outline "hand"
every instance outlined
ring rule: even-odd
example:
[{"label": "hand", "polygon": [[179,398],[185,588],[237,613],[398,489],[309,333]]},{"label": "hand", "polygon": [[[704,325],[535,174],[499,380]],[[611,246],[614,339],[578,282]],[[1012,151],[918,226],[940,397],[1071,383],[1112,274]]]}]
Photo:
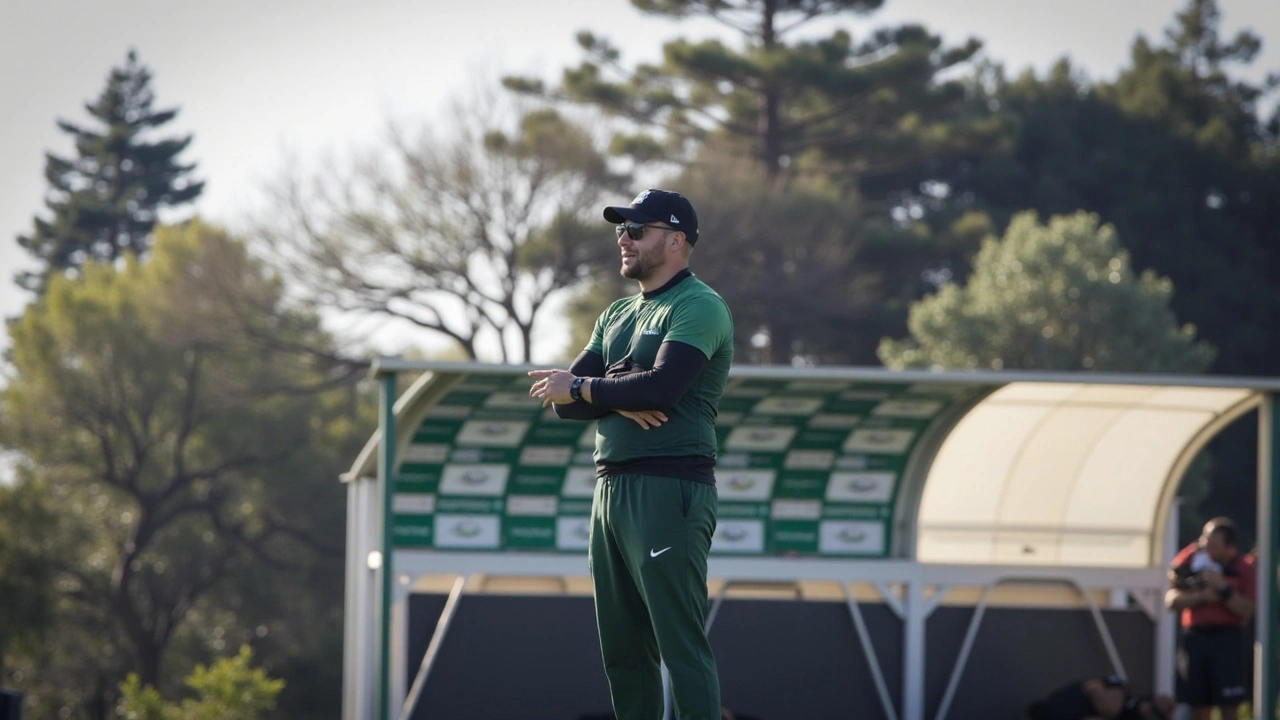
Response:
[{"label": "hand", "polygon": [[645,411],[632,411],[616,410],[617,413],[637,423],[645,430],[650,429],[650,427],[657,427],[668,420],[667,416],[663,412],[655,410]]},{"label": "hand", "polygon": [[1221,587],[1224,583],[1224,577],[1221,570],[1211,568],[1200,571],[1199,576],[1204,585],[1215,589]]},{"label": "hand", "polygon": [[529,392],[530,396],[541,399],[544,408],[553,403],[566,404],[574,402],[569,393],[570,385],[577,376],[565,370],[554,369],[550,370],[537,370],[529,371],[528,375],[536,379]]}]

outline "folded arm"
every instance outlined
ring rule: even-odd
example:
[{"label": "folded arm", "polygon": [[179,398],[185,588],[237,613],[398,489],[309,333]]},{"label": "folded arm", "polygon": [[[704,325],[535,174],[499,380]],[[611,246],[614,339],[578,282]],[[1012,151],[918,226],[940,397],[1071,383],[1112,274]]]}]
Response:
[{"label": "folded arm", "polygon": [[652,369],[616,377],[592,377],[582,384],[582,397],[595,407],[607,410],[649,410],[671,408],[684,395],[708,362],[707,357],[695,347],[675,340],[660,344]]}]

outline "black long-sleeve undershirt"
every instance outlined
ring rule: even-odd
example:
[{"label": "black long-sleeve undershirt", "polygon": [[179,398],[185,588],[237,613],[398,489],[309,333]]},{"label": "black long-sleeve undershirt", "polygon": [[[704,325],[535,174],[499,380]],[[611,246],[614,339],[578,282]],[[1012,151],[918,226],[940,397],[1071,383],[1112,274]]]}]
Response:
[{"label": "black long-sleeve undershirt", "polygon": [[695,347],[675,341],[661,343],[656,355],[653,368],[616,377],[605,377],[604,359],[597,353],[583,350],[568,370],[575,375],[590,377],[592,402],[577,402],[566,405],[555,405],[555,411],[559,417],[569,419],[595,419],[615,410],[666,410],[672,407],[688,390],[708,362],[707,357]]},{"label": "black long-sleeve undershirt", "polygon": [[666,341],[659,346],[652,369],[614,377],[607,377],[591,380],[591,404],[614,410],[665,410],[673,407],[691,386],[708,362],[708,358],[698,349],[690,345],[675,341]]}]

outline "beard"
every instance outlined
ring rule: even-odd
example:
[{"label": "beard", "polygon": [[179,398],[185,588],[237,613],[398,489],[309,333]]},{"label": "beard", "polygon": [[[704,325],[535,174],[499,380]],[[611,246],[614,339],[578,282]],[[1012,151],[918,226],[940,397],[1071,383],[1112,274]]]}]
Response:
[{"label": "beard", "polygon": [[641,251],[637,253],[631,265],[623,263],[620,269],[620,275],[626,278],[641,281],[647,280],[653,274],[654,270],[660,267],[663,263],[660,244],[647,251]]}]

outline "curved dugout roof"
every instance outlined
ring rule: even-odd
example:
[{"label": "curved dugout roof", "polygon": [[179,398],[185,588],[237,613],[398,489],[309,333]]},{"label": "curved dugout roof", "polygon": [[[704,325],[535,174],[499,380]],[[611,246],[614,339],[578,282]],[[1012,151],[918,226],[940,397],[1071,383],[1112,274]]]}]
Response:
[{"label": "curved dugout roof", "polygon": [[[733,369],[718,419],[720,516],[712,553],[744,556],[905,557],[931,562],[1147,567],[1158,563],[1164,518],[1186,467],[1203,445],[1229,422],[1256,407],[1263,393],[1280,391],[1280,380],[1191,376],[899,371],[857,368],[739,367]],[[426,372],[398,399],[394,537],[398,548],[583,552],[594,473],[591,460],[593,426],[560,420],[527,396],[527,367],[381,360],[374,372]],[[378,438],[373,437],[347,477],[373,476]]]}]

